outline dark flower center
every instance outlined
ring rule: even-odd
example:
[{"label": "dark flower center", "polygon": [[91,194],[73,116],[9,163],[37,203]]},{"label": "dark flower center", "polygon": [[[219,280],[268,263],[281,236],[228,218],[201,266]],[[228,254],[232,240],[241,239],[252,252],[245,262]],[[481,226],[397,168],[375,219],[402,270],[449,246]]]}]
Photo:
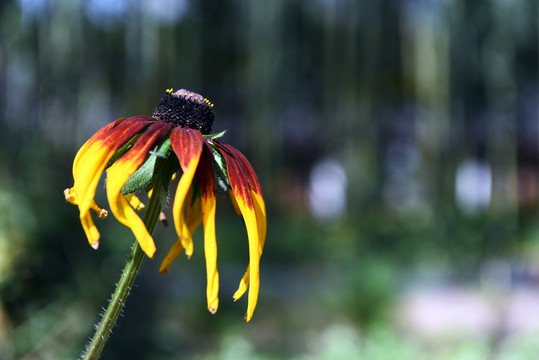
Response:
[{"label": "dark flower center", "polygon": [[172,122],[177,126],[184,126],[201,131],[205,135],[210,133],[212,124],[214,119],[213,106],[211,102],[199,94],[183,89],[177,91],[173,93],[171,88],[166,94],[162,96],[157,105],[152,116],[159,119]]}]

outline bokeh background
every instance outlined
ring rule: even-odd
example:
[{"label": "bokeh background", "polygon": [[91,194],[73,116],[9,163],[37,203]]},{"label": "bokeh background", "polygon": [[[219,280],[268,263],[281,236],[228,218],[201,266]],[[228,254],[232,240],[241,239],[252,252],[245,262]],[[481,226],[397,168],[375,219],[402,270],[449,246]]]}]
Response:
[{"label": "bokeh background", "polygon": [[[104,353],[103,359],[532,359],[539,353],[539,170],[539,2],[524,0],[397,0],[363,1],[341,0],[204,1],[182,0],[4,0],[0,5],[0,359],[74,359],[80,354],[112,292],[133,242],[130,232],[111,218],[97,223],[102,232],[101,248],[95,252],[87,243],[75,208],[65,203],[63,189],[72,185],[71,164],[78,147],[99,128],[118,117],[150,114],[165,88],[185,88],[201,93],[216,105],[215,132],[228,129],[225,139],[247,155],[259,175],[268,208],[269,233],[262,261],[262,284],[259,305],[251,323],[243,324],[246,299],[233,304],[232,297],[248,258],[245,228],[226,199],[219,199],[217,218],[221,296],[220,310],[213,316],[206,311],[204,262],[199,229],[194,258],[179,257],[168,275],[159,276],[158,266],[175,239],[174,229],[158,226],[156,261],[146,260],[124,311]],[[102,189],[97,197],[106,204]]]}]

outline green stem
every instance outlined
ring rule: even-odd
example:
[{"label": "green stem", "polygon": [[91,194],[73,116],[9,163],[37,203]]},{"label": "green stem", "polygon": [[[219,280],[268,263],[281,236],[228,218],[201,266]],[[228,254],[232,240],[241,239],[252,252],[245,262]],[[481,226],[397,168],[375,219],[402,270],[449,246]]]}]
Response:
[{"label": "green stem", "polygon": [[[124,269],[110,302],[96,331],[83,356],[83,360],[98,359],[105,345],[122,309],[139,270],[145,255],[137,241],[135,240],[130,257]],[[155,188],[153,192],[154,196],[151,197],[143,220],[149,233],[152,234],[157,223],[160,214],[159,189]]]}]

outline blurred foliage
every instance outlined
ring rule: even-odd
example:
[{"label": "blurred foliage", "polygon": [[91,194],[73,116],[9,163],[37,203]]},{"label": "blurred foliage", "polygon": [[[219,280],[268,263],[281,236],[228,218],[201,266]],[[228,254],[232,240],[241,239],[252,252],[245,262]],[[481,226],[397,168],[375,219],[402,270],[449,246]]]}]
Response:
[{"label": "blurred foliage", "polygon": [[[394,309],[399,295],[415,282],[478,284],[485,264],[494,259],[505,259],[519,269],[536,269],[539,263],[537,210],[539,145],[538,3],[534,1],[386,0],[376,2],[339,0],[249,2],[245,1],[69,0],[21,0],[0,2],[0,292],[0,359],[66,359],[78,356],[123,267],[132,239],[130,232],[111,219],[98,223],[103,239],[98,253],[87,246],[76,209],[65,204],[61,190],[71,185],[71,163],[78,148],[94,132],[115,118],[150,114],[165,88],[185,88],[201,93],[216,105],[215,132],[227,129],[224,140],[240,149],[250,160],[260,178],[268,206],[269,232],[263,259],[261,297],[253,322],[243,325],[244,299],[235,304],[230,300],[247,261],[247,243],[242,224],[227,201],[219,201],[217,219],[221,297],[220,311],[212,317],[206,310],[204,261],[200,240],[192,260],[178,259],[168,275],[158,276],[158,265],[175,239],[174,231],[160,226],[155,237],[158,248],[155,261],[146,260],[118,326],[102,358],[292,359],[419,359],[487,359],[495,351],[500,359],[523,359],[538,348],[524,336],[497,340],[497,328],[489,339],[459,339],[440,344],[421,343],[393,325]],[[343,205],[331,217],[315,216],[312,210],[313,168],[327,160],[345,172]],[[468,183],[468,195],[458,198],[458,177],[470,159],[488,171],[490,183]],[[98,202],[105,205],[104,192],[98,192]]]}]

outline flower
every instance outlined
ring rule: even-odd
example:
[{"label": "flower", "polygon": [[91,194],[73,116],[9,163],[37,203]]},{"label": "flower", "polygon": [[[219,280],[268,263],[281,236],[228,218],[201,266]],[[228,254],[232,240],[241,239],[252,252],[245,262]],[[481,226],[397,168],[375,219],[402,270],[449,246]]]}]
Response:
[{"label": "flower", "polygon": [[172,208],[174,223],[178,238],[161,264],[160,273],[167,272],[172,261],[184,250],[189,258],[193,252],[192,234],[199,224],[203,223],[207,279],[207,299],[209,311],[214,314],[218,307],[219,277],[217,267],[217,250],[215,224],[216,192],[220,190],[228,192],[234,206],[245,222],[249,245],[249,265],[233,298],[237,301],[249,288],[246,321],[251,319],[257,302],[259,289],[259,263],[266,236],[266,211],[261,189],[256,175],[248,160],[236,149],[230,145],[215,141],[224,133],[209,135],[214,118],[213,105],[200,95],[184,89],[174,92],[170,88],[160,100],[152,116],[137,116],[119,119],[105,126],[92,136],[77,152],[73,165],[74,186],[64,191],[66,200],[79,208],[81,223],[90,244],[94,249],[98,249],[100,236],[92,217],[105,218],[109,212],[97,205],[94,198],[101,175],[105,169],[107,175],[105,186],[110,209],[118,221],[131,229],[141,248],[148,257],[153,258],[156,248],[152,236],[135,210],[142,210],[144,206],[134,193],[144,188],[150,197],[158,196],[162,207],[166,206],[168,186],[176,173],[181,173]]}]

